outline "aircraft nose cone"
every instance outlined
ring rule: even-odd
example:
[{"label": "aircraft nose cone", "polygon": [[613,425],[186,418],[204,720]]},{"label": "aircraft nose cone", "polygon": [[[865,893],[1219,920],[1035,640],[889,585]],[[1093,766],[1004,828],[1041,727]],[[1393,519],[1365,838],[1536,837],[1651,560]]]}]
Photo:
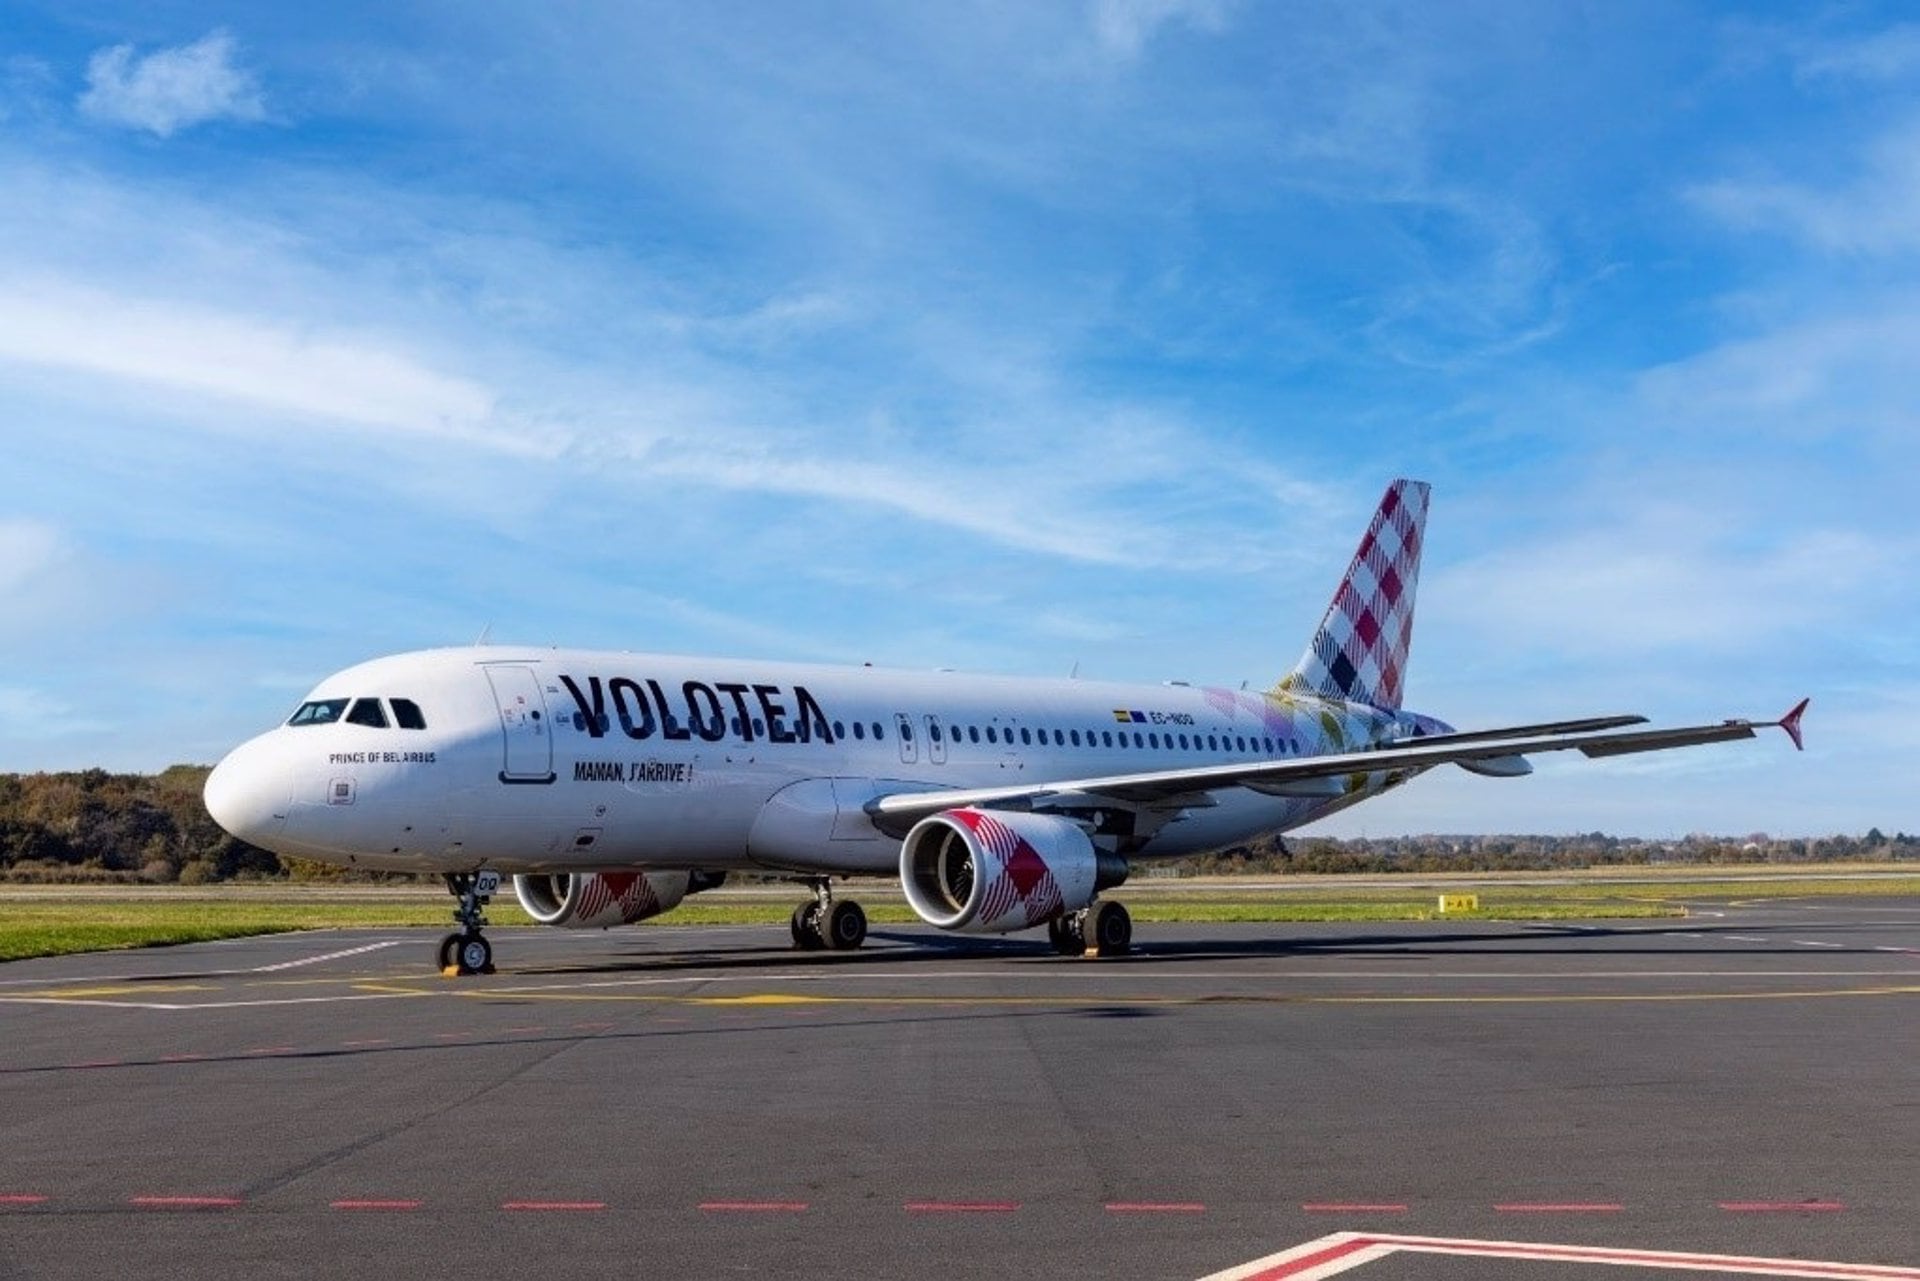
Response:
[{"label": "aircraft nose cone", "polygon": [[266,847],[285,825],[288,793],[286,777],[270,757],[250,743],[234,750],[213,769],[204,787],[203,797],[208,813],[224,831],[245,842]]}]

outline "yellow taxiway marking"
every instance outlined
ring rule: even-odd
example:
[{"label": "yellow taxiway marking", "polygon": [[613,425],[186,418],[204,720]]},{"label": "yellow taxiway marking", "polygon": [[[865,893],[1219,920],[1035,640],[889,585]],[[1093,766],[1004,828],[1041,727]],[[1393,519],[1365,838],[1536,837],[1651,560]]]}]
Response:
[{"label": "yellow taxiway marking", "polygon": [[35,992],[33,996],[40,999],[82,1001],[88,998],[100,998],[120,996],[219,990],[215,985],[174,983],[145,983],[135,985],[48,989]]}]

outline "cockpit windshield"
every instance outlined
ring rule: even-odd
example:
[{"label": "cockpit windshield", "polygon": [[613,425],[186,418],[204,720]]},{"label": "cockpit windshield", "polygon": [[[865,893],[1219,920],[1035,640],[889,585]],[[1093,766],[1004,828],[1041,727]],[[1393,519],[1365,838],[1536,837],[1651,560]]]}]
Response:
[{"label": "cockpit windshield", "polygon": [[350,700],[341,698],[309,701],[302,704],[287,722],[288,726],[298,726],[330,724],[339,720],[347,707]]}]

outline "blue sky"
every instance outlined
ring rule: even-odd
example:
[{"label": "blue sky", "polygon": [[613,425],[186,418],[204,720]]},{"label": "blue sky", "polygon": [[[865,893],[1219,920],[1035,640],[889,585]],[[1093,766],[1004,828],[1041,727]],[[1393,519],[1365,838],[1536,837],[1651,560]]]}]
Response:
[{"label": "blue sky", "polygon": [[1059,675],[1267,684],[1293,663],[1386,480],[1407,474],[1435,484],[1408,702],[1462,726],[1626,710],[1668,721],[1777,713],[1813,694],[1804,758],[1780,740],[1607,765],[1553,761],[1517,784],[1443,772],[1338,820],[1329,831],[1920,831],[1920,627],[1920,27],[1891,6],[1263,4],[1178,0],[981,4],[236,5],[0,2],[0,770],[202,763],[281,716],[321,675],[370,655],[473,638]]}]

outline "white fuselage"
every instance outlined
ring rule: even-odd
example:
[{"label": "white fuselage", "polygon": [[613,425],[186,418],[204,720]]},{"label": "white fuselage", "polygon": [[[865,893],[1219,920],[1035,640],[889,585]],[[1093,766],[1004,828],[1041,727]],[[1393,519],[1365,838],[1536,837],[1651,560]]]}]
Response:
[{"label": "white fuselage", "polygon": [[[996,677],[608,652],[482,648],[423,651],[366,662],[323,680],[308,700],[381,700],[381,725],[344,721],[284,725],[237,748],[209,779],[208,802],[234,834],[276,852],[365,868],[422,871],[617,871],[644,868],[746,869],[807,873],[893,873],[900,863],[899,833],[879,830],[863,807],[878,794],[1013,785],[1354,751],[1413,732],[1445,732],[1439,721],[1352,704],[1222,689]],[[1115,844],[1130,859],[1169,858],[1219,848],[1309,822],[1411,776],[1408,771],[1345,777],[1311,795],[1277,796],[1230,788],[1206,804],[1125,818]],[[418,705],[426,727],[399,728],[393,699]]]}]

